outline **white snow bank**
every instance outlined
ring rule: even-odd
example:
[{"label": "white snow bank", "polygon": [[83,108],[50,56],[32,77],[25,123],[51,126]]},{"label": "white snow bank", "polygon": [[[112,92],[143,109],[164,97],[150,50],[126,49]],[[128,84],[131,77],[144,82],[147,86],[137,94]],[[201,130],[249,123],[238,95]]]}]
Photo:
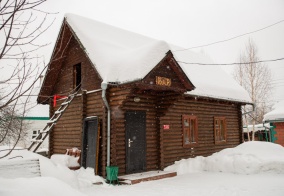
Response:
[{"label": "white snow bank", "polygon": [[269,121],[277,121],[281,120],[284,121],[284,101],[282,101],[274,105],[274,107],[275,109],[268,113],[264,115],[264,119],[263,120],[264,122]]},{"label": "white snow bank", "polygon": [[[27,159],[38,158],[40,162],[41,177],[52,177],[57,179],[70,186],[75,189],[79,189],[82,187],[86,187],[90,186],[94,183],[100,182],[104,183],[103,178],[94,175],[94,170],[90,168],[85,169],[81,167],[79,170],[75,171],[70,170],[66,165],[70,165],[69,158],[71,157],[70,155],[67,159],[68,164],[64,164],[64,161],[60,160],[58,162],[54,162],[51,160],[35,153],[33,153],[24,149],[16,148],[18,149],[13,150],[10,155],[0,160],[6,162],[10,160],[12,161]],[[0,146],[0,156],[4,156],[7,152],[8,146]],[[24,181],[27,178],[23,178]],[[23,183],[19,181],[20,184]],[[64,157],[64,155],[60,155]],[[1,173],[0,176],[1,178]]]},{"label": "white snow bank", "polygon": [[75,171],[77,176],[78,182],[79,180],[80,189],[88,187],[90,187],[94,184],[99,183],[103,183],[101,184],[107,185],[104,179],[105,178],[99,177],[101,176],[94,175],[94,169],[92,168],[87,168],[85,169],[81,167],[80,169]]},{"label": "white snow bank", "polygon": [[165,167],[165,171],[175,171],[179,174],[191,173],[204,171],[217,172],[224,172],[242,174],[253,174],[265,172],[280,173],[284,174],[284,148],[280,145],[272,143],[266,142],[255,142],[247,142],[240,145],[234,148],[225,149],[219,152],[207,157],[203,157],[201,156],[194,158],[185,159],[178,161],[173,165],[166,168]]},{"label": "white snow bank", "polygon": [[35,195],[42,196],[61,195],[76,196],[81,196],[85,195],[83,194],[62,181],[55,178],[49,177],[24,178],[11,179],[1,178],[0,176],[0,192],[2,196],[15,196],[24,195],[37,196]]},{"label": "white snow bank", "polygon": [[[33,195],[51,196],[56,195],[81,196],[82,192],[88,195],[114,195],[123,196],[133,194],[137,196],[148,195],[164,195],[164,196],[176,194],[183,195],[216,195],[220,196],[235,195],[249,196],[254,195],[262,196],[271,195],[282,196],[284,192],[283,185],[284,174],[283,163],[283,147],[275,144],[262,142],[247,142],[236,147],[216,153],[209,158],[201,157],[180,161],[165,170],[177,170],[179,174],[190,173],[186,175],[182,175],[172,178],[142,183],[130,186],[114,186],[108,185],[98,186],[94,186],[93,183],[100,182],[104,183],[104,179],[94,175],[94,170],[90,168],[73,171],[67,170],[74,175],[79,183],[80,189],[75,189],[57,178],[44,176],[42,177],[8,179],[0,177],[0,196]],[[229,173],[211,172],[197,172],[200,171],[211,171],[218,171],[219,167],[225,167],[227,164],[230,170],[234,170],[232,162],[239,158],[239,162],[235,162],[235,168],[241,168],[252,167],[248,170],[261,174],[253,175],[246,175]],[[41,161],[41,170],[46,172],[51,170],[53,174],[63,168],[57,166],[48,159],[41,157],[47,160]],[[22,150],[15,150],[12,154],[5,158],[7,160],[15,155],[24,157],[39,156],[33,153]],[[0,156],[3,156],[2,148],[0,145]],[[267,169],[269,164],[271,170],[262,170]],[[253,170],[253,166],[258,169]],[[270,173],[261,171],[271,171]]]},{"label": "white snow bank", "polygon": [[79,157],[70,156],[65,154],[56,154],[52,155],[50,159],[52,159],[50,160],[56,164],[68,167],[75,167],[80,166],[78,162],[79,158]]},{"label": "white snow bank", "polygon": [[[72,170],[71,172],[67,167],[61,165],[57,165],[55,164],[49,159],[40,155],[31,152],[24,149],[20,149],[16,150],[13,150],[11,154],[3,159],[0,159],[0,161],[3,160],[7,160],[5,161],[11,160],[15,161],[16,160],[28,159],[37,158],[39,159],[40,163],[41,176],[46,177],[53,177],[63,181],[64,182],[68,184],[74,188],[79,188],[79,184],[75,174]],[[8,152],[4,149],[9,149],[9,147],[5,146],[0,146],[0,157],[7,153]],[[1,151],[1,150],[3,150],[5,151]],[[1,178],[1,173],[0,176]]]}]

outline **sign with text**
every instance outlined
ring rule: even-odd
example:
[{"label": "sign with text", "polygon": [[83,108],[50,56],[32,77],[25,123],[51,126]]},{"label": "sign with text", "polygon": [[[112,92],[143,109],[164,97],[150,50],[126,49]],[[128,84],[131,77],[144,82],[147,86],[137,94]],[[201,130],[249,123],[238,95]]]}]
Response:
[{"label": "sign with text", "polygon": [[171,79],[169,78],[164,77],[156,76],[156,84],[162,86],[171,86]]}]

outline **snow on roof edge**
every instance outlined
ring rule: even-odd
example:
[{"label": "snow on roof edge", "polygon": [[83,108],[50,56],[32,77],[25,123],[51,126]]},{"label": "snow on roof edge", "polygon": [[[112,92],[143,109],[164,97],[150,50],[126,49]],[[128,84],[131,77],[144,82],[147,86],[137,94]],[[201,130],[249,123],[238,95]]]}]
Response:
[{"label": "snow on roof edge", "polygon": [[281,101],[274,105],[274,107],[275,109],[265,114],[263,120],[265,122],[271,122],[275,121],[280,122],[278,121],[284,122],[284,101]]},{"label": "snow on roof edge", "polygon": [[185,95],[196,97],[207,98],[213,99],[217,99],[227,101],[237,102],[247,104],[251,104],[251,105],[255,103],[251,102],[250,102],[247,100],[234,99],[232,98],[219,96],[215,96],[207,94],[208,95],[204,94],[201,94],[203,95],[196,93],[191,92],[193,91],[189,91],[185,92]]},{"label": "snow on roof edge", "polygon": [[[165,56],[167,51],[173,49],[173,46],[164,41],[157,40],[113,26],[87,18],[73,14],[67,13],[65,16],[67,22],[78,40],[83,46],[84,51],[104,82],[122,84],[133,82],[143,79]],[[187,93],[192,95],[232,101],[237,102],[252,104],[251,100],[245,90],[241,87],[224,85],[227,82],[220,81],[216,89],[216,83],[210,84],[216,79],[209,78],[196,78],[196,73],[200,74],[203,68],[199,69],[196,65],[194,65],[187,68],[181,64],[181,67],[188,78],[196,88],[197,92],[191,91]],[[174,56],[178,62],[184,58],[190,61],[203,61],[207,62],[209,60],[204,58],[199,54],[194,53],[190,51],[185,52],[185,56],[181,53],[177,54],[173,51]],[[229,79],[231,85],[233,78],[225,77]],[[96,32],[96,34],[92,33],[91,37],[89,32]],[[86,27],[89,31],[83,31]],[[214,72],[206,70],[212,74]]]}]

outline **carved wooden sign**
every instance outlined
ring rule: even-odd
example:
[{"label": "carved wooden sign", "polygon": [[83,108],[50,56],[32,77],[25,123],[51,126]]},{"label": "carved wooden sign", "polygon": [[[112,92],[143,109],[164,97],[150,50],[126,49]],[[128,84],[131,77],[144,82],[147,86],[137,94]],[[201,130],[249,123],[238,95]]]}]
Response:
[{"label": "carved wooden sign", "polygon": [[157,76],[156,76],[156,84],[162,86],[171,86],[171,80],[172,79],[163,77]]}]

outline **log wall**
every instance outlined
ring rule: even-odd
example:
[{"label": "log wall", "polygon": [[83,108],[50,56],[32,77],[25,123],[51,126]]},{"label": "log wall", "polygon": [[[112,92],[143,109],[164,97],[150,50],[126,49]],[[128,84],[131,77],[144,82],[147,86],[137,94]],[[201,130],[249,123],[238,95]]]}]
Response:
[{"label": "log wall", "polygon": [[[62,115],[60,119],[56,124],[53,129],[52,134],[50,138],[50,151],[51,155],[54,154],[65,154],[66,150],[71,148],[74,147],[81,149],[82,127],[82,122],[83,118],[82,113],[82,96],[78,96],[73,99],[73,100],[69,106]],[[58,101],[56,106],[54,110],[55,112],[60,106],[60,104],[64,101],[62,100]]]},{"label": "log wall", "polygon": [[[223,103],[215,101],[197,100],[196,99],[183,97],[174,103],[168,110],[165,115],[160,118],[160,125],[161,135],[160,140],[162,148],[161,153],[161,169],[172,164],[176,161],[181,159],[194,157],[200,155],[207,156],[226,148],[234,147],[241,143],[242,138],[240,130],[242,124],[240,112],[240,106],[232,103]],[[183,145],[182,114],[189,115],[193,115],[197,116],[198,122],[198,145],[190,148],[184,148]],[[215,144],[214,137],[214,124],[213,117],[226,117],[227,123],[227,142],[223,144]],[[170,125],[170,130],[163,130],[163,124]]]},{"label": "log wall", "polygon": [[102,81],[97,73],[93,67],[93,66],[85,54],[85,53],[81,48],[77,40],[73,37],[72,38],[66,51],[66,56],[67,56],[61,65],[57,65],[57,66],[61,66],[60,72],[58,77],[57,80],[56,85],[53,91],[53,94],[67,94],[74,91],[73,80],[73,66],[80,63],[81,65],[81,87],[82,89],[90,91],[90,90],[99,89]]},{"label": "log wall", "polygon": [[[159,169],[159,137],[159,131],[157,127],[156,100],[156,96],[152,95],[144,93],[145,94],[139,94],[135,93],[129,88],[122,89],[118,88],[110,88],[110,102],[112,114],[111,129],[111,164],[119,166],[119,174],[125,174],[126,168],[126,154],[125,131],[125,111],[146,111],[146,155],[147,171]],[[140,99],[139,103],[134,102],[134,97],[138,96]]]},{"label": "log wall", "polygon": [[[60,66],[58,77],[52,93],[54,95],[59,94],[66,95],[74,93],[73,78],[73,66],[80,63],[81,65],[81,89],[84,89],[81,96],[77,96],[63,114],[60,120],[58,121],[50,135],[50,155],[55,154],[65,154],[66,149],[74,147],[81,149],[82,144],[83,122],[84,118],[92,116],[98,116],[100,120],[100,130],[101,134],[99,154],[99,174],[105,176],[106,154],[106,119],[105,108],[101,96],[101,91],[89,93],[90,91],[99,89],[102,81],[95,69],[78,42],[74,37],[72,37],[65,51],[64,56],[65,57],[63,61],[58,61],[56,66]],[[49,103],[50,105],[50,115],[51,117],[63,101],[58,101],[56,106],[54,109],[52,98]]]},{"label": "log wall", "polygon": [[[111,164],[119,166],[119,170],[120,174],[124,174],[126,169],[125,126],[125,112],[129,110],[133,111],[137,110],[146,112],[146,153],[147,171],[161,169],[172,164],[176,161],[181,159],[193,157],[201,155],[207,156],[226,148],[235,146],[241,143],[242,139],[242,135],[240,131],[242,126],[242,120],[240,105],[226,102],[221,102],[209,100],[200,100],[172,93],[151,94],[150,92],[136,93],[132,88],[111,88],[109,96],[112,114],[111,127]],[[198,145],[192,148],[183,148],[182,114],[191,115],[196,115],[198,119]],[[227,142],[223,144],[215,144],[213,122],[214,116],[226,117],[227,123]],[[163,125],[170,125],[170,130],[163,130]],[[136,103],[133,100],[136,96],[140,98],[140,102]]]}]

